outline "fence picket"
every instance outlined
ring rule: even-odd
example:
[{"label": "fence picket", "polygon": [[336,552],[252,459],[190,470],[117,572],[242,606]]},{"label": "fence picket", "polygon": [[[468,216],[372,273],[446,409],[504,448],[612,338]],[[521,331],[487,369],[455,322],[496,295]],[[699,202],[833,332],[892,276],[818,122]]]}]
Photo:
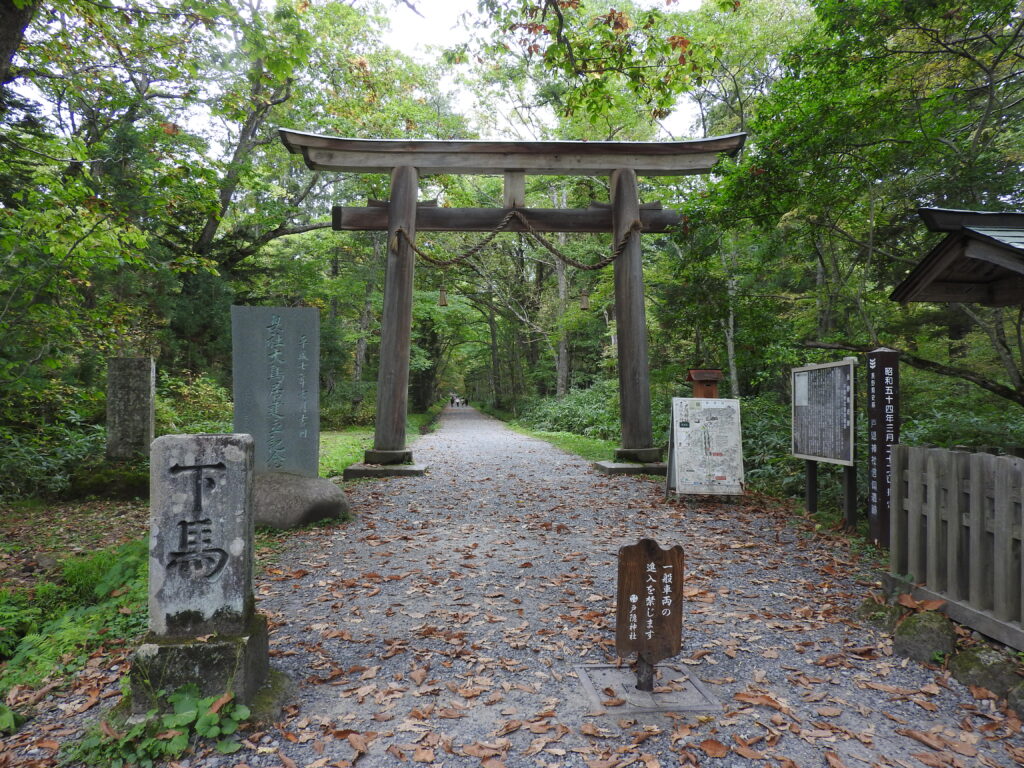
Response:
[{"label": "fence picket", "polygon": [[968,523],[969,550],[969,602],[975,606],[984,609],[988,607],[987,590],[984,584],[984,541],[986,537],[985,523],[984,455],[973,453],[970,457],[970,491]]},{"label": "fence picket", "polygon": [[946,580],[943,568],[945,561],[937,555],[941,552],[942,517],[943,481],[941,451],[930,449],[925,453],[925,475],[926,479],[925,512],[926,529],[925,533],[926,569],[925,581],[932,589],[944,589]]},{"label": "fence picket", "polygon": [[915,447],[910,449],[907,474],[908,492],[907,524],[908,572],[916,582],[924,581],[926,574],[925,543],[922,539],[921,532],[923,516],[924,496],[926,489],[924,471],[925,449]]},{"label": "fence picket", "polygon": [[890,516],[890,569],[892,573],[902,575],[908,572],[906,544],[907,517],[906,512],[907,495],[906,490],[906,482],[907,460],[909,448],[902,445],[895,445],[892,449],[892,502]]},{"label": "fence picket", "polygon": [[1010,579],[1013,557],[1012,512],[1011,482],[1012,478],[1012,468],[1007,461],[999,461],[995,468],[993,545],[993,611],[996,617],[1002,620],[1014,619],[1018,598],[1016,594],[1016,583],[1012,583]]},{"label": "fence picket", "polygon": [[962,452],[947,452],[948,462],[944,470],[949,480],[946,511],[947,523],[946,550],[947,575],[946,592],[953,599],[960,599],[966,596],[967,581],[964,577],[964,561],[961,555],[962,551],[965,504],[965,490],[967,486],[967,474],[969,470],[969,454]]}]

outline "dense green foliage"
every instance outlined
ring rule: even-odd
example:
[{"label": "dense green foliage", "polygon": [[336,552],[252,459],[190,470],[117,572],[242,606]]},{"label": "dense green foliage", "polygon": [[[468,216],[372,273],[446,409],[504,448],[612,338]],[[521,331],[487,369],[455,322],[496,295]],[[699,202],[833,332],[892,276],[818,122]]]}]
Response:
[{"label": "dense green foliage", "polygon": [[113,550],[102,550],[90,555],[71,558],[61,564],[59,583],[44,581],[30,590],[0,590],[0,695],[4,695],[13,685],[36,685],[49,676],[58,676],[82,667],[91,651],[107,638],[115,642],[124,642],[118,638],[134,638],[144,630],[146,622],[148,547],[145,541],[140,540]]},{"label": "dense green foliage", "polygon": [[[893,303],[886,296],[936,241],[914,214],[918,205],[1009,210],[1024,204],[1020,127],[1024,20],[1012,1],[893,3],[883,0],[710,0],[694,11],[598,1],[486,0],[467,22],[476,39],[424,65],[380,42],[390,4],[373,2],[200,3],[192,0],[57,1],[39,6],[6,61],[0,103],[0,497],[94,491],[77,482],[76,468],[100,478],[105,358],[153,353],[160,369],[160,431],[215,431],[230,428],[230,304],[317,306],[321,313],[321,397],[323,430],[372,425],[386,247],[382,233],[332,232],[326,215],[332,204],[355,205],[389,196],[385,175],[311,173],[280,144],[276,126],[366,138],[473,138],[479,132],[544,139],[651,140],[665,135],[660,122],[684,99],[695,115],[689,135],[749,134],[745,149],[708,176],[642,178],[642,199],[684,210],[683,227],[642,238],[656,439],[667,432],[667,398],[686,394],[688,367],[723,368],[723,394],[747,399],[755,438],[748,448],[751,477],[780,492],[791,490],[785,415],[789,367],[883,345],[907,351],[906,439],[923,442],[997,446],[1019,443],[1019,409],[1024,402],[1024,315],[1017,308]],[[452,391],[523,417],[540,429],[613,439],[617,432],[616,333],[612,269],[580,270],[526,236],[506,233],[478,253],[445,267],[418,262],[412,334],[410,404],[420,412]],[[529,176],[526,206],[583,208],[609,198],[604,178]],[[435,175],[421,179],[422,197],[448,207],[493,207],[502,199],[501,178]],[[484,234],[429,233],[419,234],[419,247],[445,261],[466,253]],[[609,235],[550,236],[561,255],[591,263],[609,251]],[[478,101],[472,114],[458,115],[441,85],[441,70],[452,70]]]}]

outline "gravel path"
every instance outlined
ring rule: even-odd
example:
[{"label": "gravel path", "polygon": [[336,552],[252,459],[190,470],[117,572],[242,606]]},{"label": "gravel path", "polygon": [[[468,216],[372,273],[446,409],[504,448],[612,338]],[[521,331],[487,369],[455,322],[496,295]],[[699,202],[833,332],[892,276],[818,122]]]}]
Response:
[{"label": "gravel path", "polygon": [[[664,501],[661,486],[646,479],[597,475],[585,461],[512,431],[469,408],[447,409],[438,429],[413,445],[416,461],[430,465],[426,477],[358,482],[347,491],[357,519],[344,527],[311,530],[292,539],[276,567],[258,576],[258,607],[272,619],[271,661],[298,684],[297,700],[279,724],[250,736],[248,748],[230,757],[209,754],[180,763],[191,768],[326,766],[618,767],[737,766],[856,768],[863,766],[1013,766],[1024,752],[1020,723],[939,671],[891,656],[891,638],[861,626],[851,617],[875,578],[842,541],[831,540],[753,502]],[[614,662],[614,602],[617,549],[644,537],[684,547],[686,562],[683,651],[674,662],[659,664],[659,687],[675,689],[688,674],[702,681],[722,707],[707,716],[626,715],[613,695],[598,707],[583,692],[576,665]]]},{"label": "gravel path", "polygon": [[[343,529],[304,536],[284,558],[291,568],[260,585],[260,607],[274,619],[273,661],[300,682],[299,703],[284,726],[262,736],[263,755],[246,753],[243,761],[252,766],[299,766],[428,764],[452,766],[746,766],[1011,766],[1024,747],[1018,723],[940,672],[892,656],[890,638],[864,628],[850,617],[872,584],[846,547],[788,523],[785,517],[750,503],[666,502],[659,484],[636,478],[609,478],[592,471],[587,462],[522,435],[469,408],[447,410],[438,430],[415,443],[415,459],[430,466],[427,477],[357,483],[348,493],[358,519]],[[723,706],[709,717],[619,716],[614,706],[596,708],[582,689],[574,665],[613,660],[616,550],[645,536],[684,547],[687,569],[683,651],[673,669],[659,665],[665,687],[687,674],[698,676]],[[237,761],[210,759],[204,765],[234,765]]]}]

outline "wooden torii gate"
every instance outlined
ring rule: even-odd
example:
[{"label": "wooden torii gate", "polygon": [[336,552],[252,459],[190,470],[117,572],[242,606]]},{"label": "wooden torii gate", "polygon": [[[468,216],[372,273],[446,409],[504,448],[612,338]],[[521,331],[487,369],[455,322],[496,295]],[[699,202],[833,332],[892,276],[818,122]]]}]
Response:
[{"label": "wooden torii gate", "polygon": [[[504,221],[509,232],[612,232],[614,243],[626,243],[614,264],[615,301],[622,440],[615,458],[626,461],[658,462],[661,450],[653,444],[640,232],[663,232],[681,219],[679,213],[639,203],[637,175],[674,176],[707,173],[722,154],[733,155],[743,147],[745,133],[684,142],[658,142],[369,140],[334,137],[281,129],[280,138],[290,152],[300,154],[312,170],[391,174],[390,201],[362,208],[334,206],[332,227],[337,230],[388,231],[388,238],[374,448],[365,452],[366,464],[387,465],[412,462],[405,440],[413,298],[415,231],[493,231]],[[504,207],[492,209],[440,208],[417,204],[419,178],[431,174],[504,175]],[[610,175],[611,204],[583,209],[525,209],[525,175]]]}]

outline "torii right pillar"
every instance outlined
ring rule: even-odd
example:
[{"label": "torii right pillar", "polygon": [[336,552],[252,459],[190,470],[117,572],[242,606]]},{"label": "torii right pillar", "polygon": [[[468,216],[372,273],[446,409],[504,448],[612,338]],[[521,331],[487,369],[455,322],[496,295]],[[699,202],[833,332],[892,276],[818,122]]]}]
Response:
[{"label": "torii right pillar", "polygon": [[[648,463],[660,461],[662,451],[653,445],[647,333],[646,325],[640,231],[632,231],[622,253],[614,263],[615,303],[620,404],[621,446],[616,452],[616,460]],[[640,206],[636,174],[632,168],[616,169],[610,177],[612,211],[613,243],[617,244],[640,220]]]}]

